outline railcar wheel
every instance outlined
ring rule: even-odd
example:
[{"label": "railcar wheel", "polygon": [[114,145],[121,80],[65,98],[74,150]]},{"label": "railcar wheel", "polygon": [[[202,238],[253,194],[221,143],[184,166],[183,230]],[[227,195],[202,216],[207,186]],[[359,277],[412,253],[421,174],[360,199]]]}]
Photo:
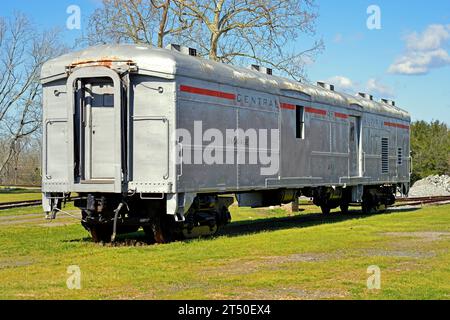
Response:
[{"label": "railcar wheel", "polygon": [[93,225],[89,227],[89,230],[91,234],[92,238],[95,243],[102,243],[100,242],[106,243],[110,243],[113,232],[113,227],[110,225],[99,224],[97,225]]},{"label": "railcar wheel", "polygon": [[149,227],[146,227],[147,231],[146,233],[150,236],[153,235],[153,239],[155,243],[160,244],[166,244],[172,242],[176,240],[175,227],[175,222],[171,220],[171,216],[160,214],[162,215],[156,215],[152,223]]},{"label": "railcar wheel", "polygon": [[385,213],[387,210],[387,206],[383,204],[378,205],[375,209],[375,213],[380,214]]},{"label": "railcar wheel", "polygon": [[329,215],[331,211],[331,208],[327,206],[321,206],[322,213],[325,215]]},{"label": "railcar wheel", "polygon": [[374,214],[377,213],[377,207],[372,204],[373,203],[363,202],[362,205],[362,213],[366,215]]},{"label": "railcar wheel", "polygon": [[155,238],[152,226],[144,226],[143,228],[145,235],[146,239],[151,243],[149,244],[154,244],[155,242]]},{"label": "railcar wheel", "polygon": [[349,205],[348,203],[344,203],[340,205],[340,209],[342,214],[348,214],[349,212]]}]

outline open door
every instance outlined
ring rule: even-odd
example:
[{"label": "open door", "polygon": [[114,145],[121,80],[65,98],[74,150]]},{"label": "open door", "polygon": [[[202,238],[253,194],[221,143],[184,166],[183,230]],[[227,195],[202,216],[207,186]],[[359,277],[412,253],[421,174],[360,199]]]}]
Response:
[{"label": "open door", "polygon": [[[114,71],[100,67],[88,67],[75,71],[69,79],[73,84],[73,132],[74,184],[89,185],[91,190],[93,185],[100,185],[96,190],[106,192],[121,192],[122,180],[122,132],[124,132],[122,124],[122,87],[120,79]],[[101,185],[111,185],[102,189]]]},{"label": "open door", "polygon": [[114,148],[114,135],[115,127],[114,92],[114,88],[112,80],[107,78],[87,79],[83,85],[85,88],[84,102],[83,100],[85,116],[82,120],[82,128],[84,131],[84,139],[85,169],[84,174],[85,180],[114,180],[115,175]]},{"label": "open door", "polygon": [[349,119],[349,177],[359,177],[362,175],[360,161],[360,119],[359,117],[350,116]]}]

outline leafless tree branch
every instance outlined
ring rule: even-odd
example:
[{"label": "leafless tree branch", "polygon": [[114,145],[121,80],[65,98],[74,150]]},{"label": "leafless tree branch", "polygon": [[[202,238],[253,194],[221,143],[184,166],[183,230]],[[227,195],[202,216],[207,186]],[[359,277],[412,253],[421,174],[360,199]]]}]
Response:
[{"label": "leafless tree branch", "polygon": [[315,22],[318,16],[315,0],[142,0],[103,0],[103,6],[94,13],[89,22],[88,43],[92,44],[116,42],[146,43],[161,47],[169,41],[196,47],[201,55],[212,60],[240,65],[263,64],[276,68],[283,74],[299,80],[305,78],[305,65],[313,60],[324,49],[323,40],[314,41],[315,31]]},{"label": "leafless tree branch", "polygon": [[29,137],[38,132],[41,122],[41,94],[39,77],[42,64],[52,57],[63,53],[65,49],[59,42],[57,31],[37,32],[36,29],[26,16],[17,12],[12,18],[8,19],[0,17],[0,127],[1,143],[3,147],[0,151],[0,173],[2,177],[13,159],[18,159],[21,150],[18,146]]}]

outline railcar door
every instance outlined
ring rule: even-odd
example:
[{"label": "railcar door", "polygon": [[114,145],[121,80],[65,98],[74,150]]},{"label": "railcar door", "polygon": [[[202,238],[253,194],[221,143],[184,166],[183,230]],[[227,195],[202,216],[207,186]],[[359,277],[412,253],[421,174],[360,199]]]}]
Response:
[{"label": "railcar door", "polygon": [[361,175],[360,166],[360,122],[358,117],[350,116],[349,119],[349,177],[358,177]]},{"label": "railcar door", "polygon": [[74,183],[81,185],[90,185],[89,189],[105,192],[121,192],[122,180],[122,111],[121,82],[117,74],[113,71],[99,67],[78,70],[71,77],[70,84],[73,80],[74,100],[73,136],[74,146],[73,154],[74,172]]},{"label": "railcar door", "polygon": [[114,157],[113,153],[114,147],[115,116],[114,103],[114,89],[112,80],[106,79],[96,79],[85,84],[87,88],[85,97],[86,115],[84,125],[87,132],[85,136],[88,156],[89,175],[91,180],[114,180]]}]

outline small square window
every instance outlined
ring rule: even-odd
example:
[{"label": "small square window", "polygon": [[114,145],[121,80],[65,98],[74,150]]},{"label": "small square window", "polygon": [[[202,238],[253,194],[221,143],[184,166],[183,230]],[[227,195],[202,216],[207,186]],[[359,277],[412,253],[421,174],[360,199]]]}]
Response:
[{"label": "small square window", "polygon": [[103,97],[103,106],[106,107],[114,107],[114,95],[112,94],[104,94]]}]

